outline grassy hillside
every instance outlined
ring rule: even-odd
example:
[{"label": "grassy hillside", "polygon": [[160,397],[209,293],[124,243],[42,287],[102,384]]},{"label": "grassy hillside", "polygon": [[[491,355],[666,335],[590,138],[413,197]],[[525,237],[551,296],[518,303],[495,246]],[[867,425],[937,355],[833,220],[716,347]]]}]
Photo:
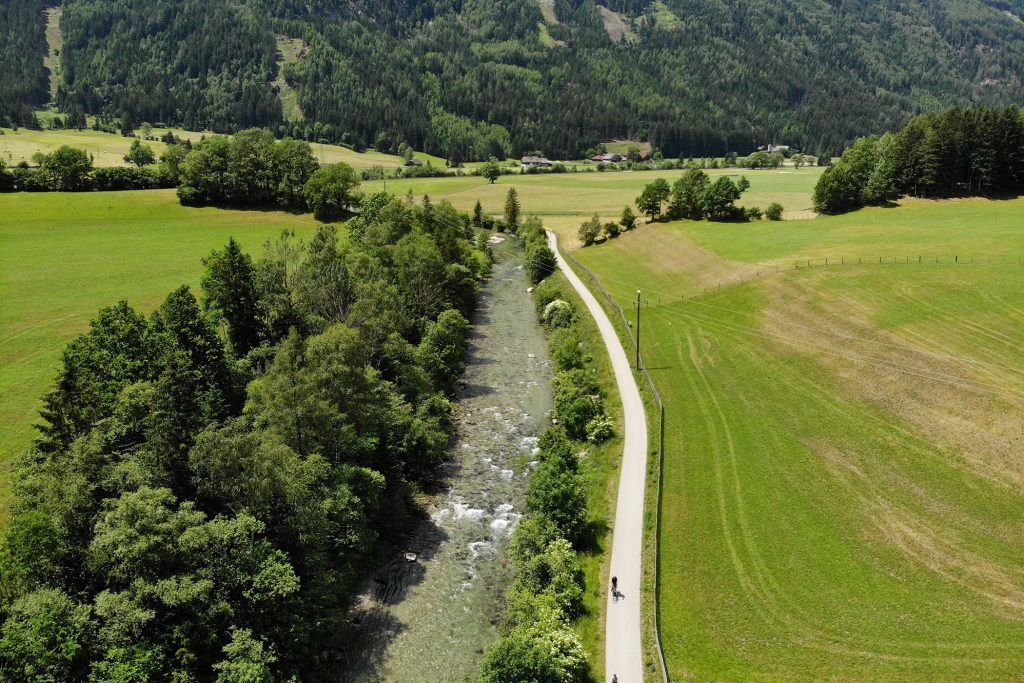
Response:
[{"label": "grassy hillside", "polygon": [[[1011,680],[1024,668],[1024,468],[1020,447],[1024,409],[1024,290],[1021,286],[1024,234],[1018,225],[1024,201],[977,201],[906,204],[814,221],[722,226],[696,223],[648,226],[605,245],[575,251],[575,255],[600,274],[619,302],[629,302],[639,286],[648,302],[643,318],[644,355],[666,402],[668,416],[662,533],[662,639],[674,680]],[[765,268],[764,262],[788,263],[788,269]]]},{"label": "grassy hillside", "polygon": [[[0,155],[10,167],[23,160],[32,164],[32,155],[38,152],[48,153],[63,145],[84,149],[93,155],[95,167],[127,166],[123,159],[134,139],[109,133],[90,130],[39,130],[0,128]],[[404,164],[402,157],[376,152],[372,150],[360,153],[343,146],[314,143],[313,148],[314,156],[322,163],[344,162],[357,169],[375,167],[396,168]],[[202,137],[203,133],[178,129],[154,128],[152,134],[158,137],[171,130],[178,137],[196,142]],[[419,152],[416,156],[443,168],[446,160]],[[167,147],[164,143],[157,141],[145,142],[152,147],[158,158]]]},{"label": "grassy hillside", "polygon": [[54,378],[64,344],[84,330],[99,308],[127,297],[130,304],[149,312],[175,287],[183,283],[197,285],[202,271],[201,258],[233,236],[249,251],[259,251],[264,241],[289,228],[301,236],[312,233],[314,222],[310,215],[296,216],[279,212],[256,212],[180,207],[173,190],[123,193],[57,194],[4,194],[0,223],[0,299],[6,303],[0,309],[0,517],[7,498],[9,460],[31,441],[40,398]]}]

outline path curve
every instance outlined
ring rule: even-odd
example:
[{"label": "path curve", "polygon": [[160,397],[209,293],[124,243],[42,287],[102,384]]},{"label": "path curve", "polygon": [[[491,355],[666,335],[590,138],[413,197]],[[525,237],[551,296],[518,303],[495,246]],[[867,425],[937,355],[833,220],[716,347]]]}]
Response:
[{"label": "path curve", "polygon": [[549,243],[563,272],[587,307],[597,324],[610,356],[623,407],[624,419],[624,446],[615,516],[613,521],[610,575],[618,577],[618,591],[624,596],[616,601],[609,591],[606,613],[605,680],[610,682],[614,673],[620,683],[643,683],[644,675],[641,635],[641,598],[643,515],[646,481],[646,464],[648,448],[647,422],[643,403],[629,359],[610,320],[597,300],[572,269],[558,250],[557,237],[553,232],[547,230]]}]

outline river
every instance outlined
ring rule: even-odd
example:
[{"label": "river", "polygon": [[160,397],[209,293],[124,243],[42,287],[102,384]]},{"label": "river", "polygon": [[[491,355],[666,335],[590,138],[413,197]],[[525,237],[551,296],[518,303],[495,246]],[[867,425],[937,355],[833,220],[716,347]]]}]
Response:
[{"label": "river", "polygon": [[484,650],[497,639],[502,597],[510,578],[503,547],[522,512],[527,473],[534,464],[537,437],[550,421],[552,365],[545,340],[535,320],[521,249],[512,238],[494,246],[496,260],[473,320],[467,368],[455,396],[456,435],[446,467],[446,489],[427,499],[429,518],[417,526],[405,550],[416,557],[400,555],[376,572],[350,615],[341,657],[334,669],[341,683],[375,683],[416,681],[461,683],[477,673]]}]

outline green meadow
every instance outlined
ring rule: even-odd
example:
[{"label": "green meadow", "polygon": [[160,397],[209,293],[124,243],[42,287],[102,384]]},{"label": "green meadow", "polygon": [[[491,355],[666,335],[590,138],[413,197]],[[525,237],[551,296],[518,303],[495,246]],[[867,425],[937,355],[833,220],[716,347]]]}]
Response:
[{"label": "green meadow", "polygon": [[[544,216],[547,224],[557,227],[576,227],[584,219],[596,213],[606,220],[618,220],[624,206],[632,204],[645,185],[660,177],[672,182],[682,175],[683,171],[593,172],[554,174],[518,174],[501,176],[494,185],[479,176],[390,180],[386,182],[387,191],[399,197],[407,196],[410,191],[417,201],[428,194],[434,202],[447,199],[457,208],[471,211],[478,199],[486,213],[501,214],[509,187],[515,187],[525,214]],[[772,202],[781,202],[789,218],[802,218],[811,216],[811,192],[821,172],[819,168],[788,168],[752,171],[740,169],[709,170],[708,174],[714,179],[720,175],[747,176],[752,186],[741,198],[740,205],[765,207]],[[369,192],[385,189],[383,180],[363,183],[363,190]]]},{"label": "green meadow", "polygon": [[[127,165],[123,158],[134,139],[115,134],[90,130],[40,130],[0,128],[0,158],[10,167],[23,161],[33,164],[32,156],[37,153],[49,153],[64,145],[83,149],[92,155],[95,167],[110,167]],[[396,168],[405,164],[401,157],[369,150],[360,153],[344,146],[315,143],[311,147],[317,160],[325,164],[343,162],[359,170],[378,166],[384,168]],[[177,129],[153,128],[151,135],[158,137],[170,131],[180,138],[197,142],[205,133]],[[443,168],[446,160],[424,153],[416,153],[417,157]],[[146,141],[158,158],[166,150],[166,145],[159,141]],[[41,114],[41,118],[52,117],[52,114]]]},{"label": "green meadow", "polygon": [[41,397],[55,377],[62,350],[68,341],[86,329],[99,308],[126,298],[130,304],[148,313],[173,289],[183,283],[197,286],[202,272],[201,258],[233,236],[250,252],[258,252],[264,242],[288,228],[308,237],[316,224],[310,215],[182,207],[172,190],[110,193],[25,193],[0,195],[0,324],[0,509],[6,504],[10,460],[30,443]]},{"label": "green meadow", "polygon": [[907,202],[897,208],[870,209],[839,217],[777,223],[719,224],[686,222],[646,225],[614,241],[581,250],[574,245],[571,226],[560,229],[573,254],[600,275],[615,298],[628,309],[637,289],[643,290],[642,343],[645,360],[666,403],[667,425],[660,549],[661,635],[672,680],[909,681],[1012,680],[1024,670],[1024,270],[1024,200]]}]

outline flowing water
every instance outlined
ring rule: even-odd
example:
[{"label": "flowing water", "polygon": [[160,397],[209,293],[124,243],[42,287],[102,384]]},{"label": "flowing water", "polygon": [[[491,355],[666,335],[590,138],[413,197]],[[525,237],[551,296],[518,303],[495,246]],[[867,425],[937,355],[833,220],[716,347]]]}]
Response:
[{"label": "flowing water", "polygon": [[347,683],[419,681],[460,683],[477,673],[484,650],[498,637],[496,625],[509,575],[503,547],[521,514],[528,471],[535,463],[537,437],[550,419],[550,382],[552,371],[546,343],[535,321],[521,249],[508,241],[494,246],[496,261],[473,321],[467,367],[455,397],[456,436],[447,466],[447,489],[430,499],[430,519],[419,525],[408,544],[409,557],[402,554],[377,571],[351,615],[344,635],[344,652],[337,664],[338,680]]}]

